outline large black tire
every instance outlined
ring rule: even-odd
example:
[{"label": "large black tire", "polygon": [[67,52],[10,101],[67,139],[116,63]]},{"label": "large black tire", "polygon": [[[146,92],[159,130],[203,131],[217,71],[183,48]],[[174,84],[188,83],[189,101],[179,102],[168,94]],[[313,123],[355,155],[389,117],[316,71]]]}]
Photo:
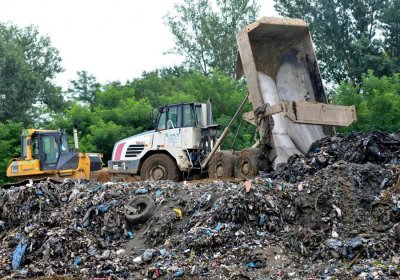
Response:
[{"label": "large black tire", "polygon": [[230,178],[234,177],[234,171],[237,159],[237,155],[236,154],[232,154],[232,151],[219,151],[221,152],[216,152],[212,158],[209,163],[208,172],[209,178],[221,179],[226,178]]},{"label": "large black tire", "polygon": [[164,154],[155,154],[148,157],[144,162],[142,166],[140,171],[140,175],[142,180],[166,180],[179,181],[181,177],[181,174],[175,161],[175,160],[168,155]]},{"label": "large black tire", "polygon": [[245,149],[241,151],[236,167],[235,172],[235,177],[243,179],[246,179],[252,177],[257,176],[259,171],[259,161],[258,157],[260,153],[260,150],[256,148],[248,148],[250,149]]},{"label": "large black tire", "polygon": [[[149,196],[147,195],[139,195],[132,199],[127,205],[129,207],[125,207],[125,217],[128,222],[132,224],[139,224],[144,222],[150,218],[155,208],[155,203],[153,199]],[[131,213],[131,208],[133,208],[139,210],[139,213]]]}]

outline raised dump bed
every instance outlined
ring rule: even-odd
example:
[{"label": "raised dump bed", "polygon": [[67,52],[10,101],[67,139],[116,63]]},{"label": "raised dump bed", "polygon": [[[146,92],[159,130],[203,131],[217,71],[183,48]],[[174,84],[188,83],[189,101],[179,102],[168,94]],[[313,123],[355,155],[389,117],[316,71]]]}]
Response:
[{"label": "raised dump bed", "polygon": [[327,101],[310,33],[307,25],[303,20],[297,19],[263,17],[259,20],[247,26],[238,33],[237,38],[239,53],[237,61],[237,78],[245,76],[248,84],[249,94],[249,99],[253,107],[253,112],[246,113],[244,118],[258,126],[261,137],[261,143],[268,162],[274,166],[287,161],[288,157],[294,154],[305,154],[312,143],[326,136],[334,135],[335,131],[333,125],[346,126],[356,120],[355,110],[354,106],[347,107],[343,106],[325,105]]}]

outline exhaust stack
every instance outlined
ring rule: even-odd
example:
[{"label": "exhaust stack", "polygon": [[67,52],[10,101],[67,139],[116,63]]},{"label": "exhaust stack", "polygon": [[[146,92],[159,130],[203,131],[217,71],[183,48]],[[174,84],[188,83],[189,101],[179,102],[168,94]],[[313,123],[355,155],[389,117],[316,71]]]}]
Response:
[{"label": "exhaust stack", "polygon": [[79,151],[78,138],[78,134],[77,127],[75,124],[73,127],[74,146],[74,150],[77,151]]}]

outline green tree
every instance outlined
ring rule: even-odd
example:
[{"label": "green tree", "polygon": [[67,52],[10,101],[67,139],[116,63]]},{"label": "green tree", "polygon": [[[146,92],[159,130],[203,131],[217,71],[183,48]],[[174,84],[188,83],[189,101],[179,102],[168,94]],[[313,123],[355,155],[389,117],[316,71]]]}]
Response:
[{"label": "green tree", "polygon": [[380,77],[375,76],[373,72],[369,70],[368,74],[363,75],[361,85],[356,85],[350,82],[341,84],[338,88],[333,101],[338,104],[347,105],[355,105],[357,113],[357,122],[349,127],[340,129],[344,132],[355,131],[365,131],[378,130],[390,132],[394,132],[400,129],[400,73],[389,77],[386,76]]},{"label": "green tree", "polygon": [[91,107],[95,104],[96,91],[100,89],[101,84],[97,82],[95,77],[87,72],[86,70],[76,72],[79,77],[75,80],[70,81],[70,85],[68,89],[67,88],[67,93],[69,93],[73,99],[83,102],[83,104],[87,105]]},{"label": "green tree", "polygon": [[[138,99],[147,98],[152,106],[155,108],[175,101],[169,97],[173,95],[182,93],[185,81],[190,77],[197,74],[197,72],[192,70],[188,70],[181,66],[181,67],[158,69],[143,73],[141,77],[133,79],[129,84],[134,88],[135,95]],[[187,101],[196,99],[187,91],[183,91],[183,95],[189,95]]]},{"label": "green tree", "polygon": [[208,75],[213,68],[233,77],[235,73],[236,58],[237,54],[236,41],[236,33],[246,25],[254,21],[259,10],[256,0],[217,0],[213,1],[207,0],[183,0],[175,5],[175,13],[168,13],[165,17],[165,22],[169,27],[175,39],[175,46],[171,52],[184,56],[186,65]]},{"label": "green tree", "polygon": [[51,46],[51,42],[49,37],[41,36],[36,27],[30,26],[23,29],[13,25],[0,23],[0,123],[8,120],[21,121],[26,124],[30,123],[43,112],[43,107],[46,107],[53,111],[61,111],[63,100],[61,93],[61,89],[54,84],[53,80],[56,74],[62,71],[60,63],[61,61],[57,50]]},{"label": "green tree", "polygon": [[313,37],[324,78],[329,81],[339,84],[343,80],[348,81],[353,80],[359,82],[363,73],[365,73],[370,69],[374,70],[375,74],[379,76],[386,75],[391,75],[395,69],[392,57],[388,56],[384,51],[384,46],[381,38],[377,34],[379,26],[379,20],[383,13],[385,7],[388,7],[388,0],[379,1],[375,0],[323,0],[319,1],[315,0],[276,0],[275,8],[282,16],[301,18],[310,24],[310,28],[313,34]]},{"label": "green tree", "polygon": [[80,150],[87,152],[99,152],[104,154],[106,160],[110,159],[113,146],[116,142],[130,135],[134,135],[151,128],[151,106],[146,98],[138,99],[135,96],[133,87],[130,85],[123,85],[117,81],[97,87],[91,108],[78,100],[69,108],[67,108],[63,114],[59,114],[54,123],[54,127],[67,129],[70,133],[72,124],[77,125],[79,134]]},{"label": "green tree", "polygon": [[383,27],[383,33],[384,39],[385,49],[387,53],[390,57],[394,58],[397,64],[397,71],[400,71],[400,0],[389,0],[387,5],[384,9],[380,19],[382,23]]},{"label": "green tree", "polygon": [[0,122],[0,152],[1,156],[0,163],[0,187],[4,183],[11,180],[6,177],[6,171],[9,160],[13,158],[18,157],[20,153],[21,132],[23,128],[23,123],[13,123],[9,122],[3,123]]}]

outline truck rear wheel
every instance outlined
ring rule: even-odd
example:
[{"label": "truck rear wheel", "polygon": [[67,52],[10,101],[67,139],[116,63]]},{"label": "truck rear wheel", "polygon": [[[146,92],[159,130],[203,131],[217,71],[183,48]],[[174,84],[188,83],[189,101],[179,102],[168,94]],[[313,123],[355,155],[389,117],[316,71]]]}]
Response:
[{"label": "truck rear wheel", "polygon": [[180,172],[176,163],[174,159],[169,156],[165,154],[155,154],[148,157],[144,162],[141,168],[140,172],[140,176],[142,180],[165,180],[180,181]]},{"label": "truck rear wheel", "polygon": [[248,148],[250,149],[245,149],[241,151],[237,164],[235,172],[235,177],[243,179],[251,177],[257,176],[259,171],[258,156],[260,154],[260,150],[256,148]]},{"label": "truck rear wheel", "polygon": [[232,178],[234,175],[234,169],[237,159],[237,155],[233,154],[232,155],[232,151],[222,151],[220,152],[216,152],[212,159],[210,161],[208,170],[209,178],[214,178],[218,179],[227,178]]}]

